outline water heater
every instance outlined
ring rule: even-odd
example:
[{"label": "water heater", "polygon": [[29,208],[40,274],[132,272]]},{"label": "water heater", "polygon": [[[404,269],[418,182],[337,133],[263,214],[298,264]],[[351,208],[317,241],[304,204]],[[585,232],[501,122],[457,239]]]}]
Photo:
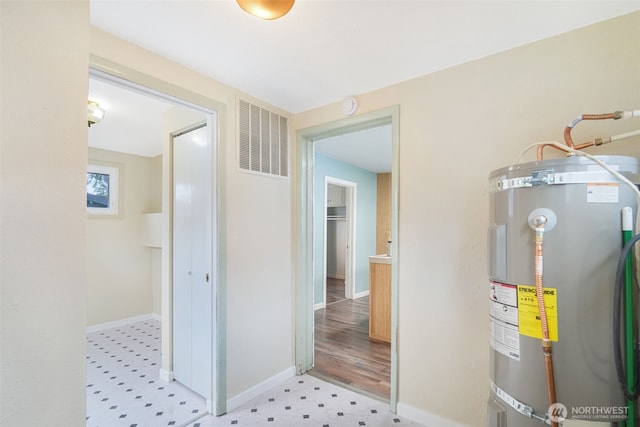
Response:
[{"label": "water heater", "polygon": [[[488,289],[490,332],[490,396],[488,406],[488,427],[536,427],[558,421],[565,426],[618,426],[627,419],[626,401],[617,379],[614,359],[612,326],[614,281],[622,247],[621,210],[630,207],[635,217],[636,200],[633,190],[591,158],[573,156],[514,165],[496,170],[490,174],[489,280]],[[545,362],[541,345],[541,322],[534,277],[537,262],[535,220],[539,217],[545,217],[544,246],[544,304],[552,353],[554,382],[557,404],[550,407]],[[638,163],[635,158],[620,156],[600,156],[596,159],[637,184]]]}]

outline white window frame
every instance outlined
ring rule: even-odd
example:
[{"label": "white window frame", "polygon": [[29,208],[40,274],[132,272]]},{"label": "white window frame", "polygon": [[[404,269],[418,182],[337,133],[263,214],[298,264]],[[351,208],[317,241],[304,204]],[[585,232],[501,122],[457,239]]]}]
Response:
[{"label": "white window frame", "polygon": [[92,173],[104,174],[109,175],[109,192],[108,207],[104,208],[98,207],[87,207],[88,214],[93,215],[100,215],[115,216],[119,215],[120,179],[120,168],[117,166],[111,166],[89,163],[87,169],[87,174]]}]

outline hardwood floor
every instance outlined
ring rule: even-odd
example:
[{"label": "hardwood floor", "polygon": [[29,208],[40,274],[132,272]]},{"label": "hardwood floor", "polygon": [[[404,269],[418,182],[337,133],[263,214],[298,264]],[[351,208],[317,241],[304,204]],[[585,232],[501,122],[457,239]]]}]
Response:
[{"label": "hardwood floor", "polygon": [[342,279],[327,278],[327,304],[333,304],[333,303],[345,300],[345,281]]},{"label": "hardwood floor", "polygon": [[327,300],[329,303],[326,308],[315,311],[315,362],[311,374],[315,373],[365,393],[388,400],[390,396],[390,344],[371,340],[368,336],[369,308],[369,296],[353,300],[344,299],[344,290],[342,290],[343,300],[331,303],[328,296]]}]

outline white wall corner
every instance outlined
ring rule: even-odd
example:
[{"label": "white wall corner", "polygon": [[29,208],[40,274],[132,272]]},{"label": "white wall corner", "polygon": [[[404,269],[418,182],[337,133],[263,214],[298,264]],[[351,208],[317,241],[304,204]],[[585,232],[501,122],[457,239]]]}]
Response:
[{"label": "white wall corner", "polygon": [[428,427],[466,427],[453,421],[428,412],[399,402],[397,406],[397,414],[400,416]]},{"label": "white wall corner", "polygon": [[165,369],[160,369],[159,372],[159,379],[166,383],[172,382],[174,379],[173,371],[169,371]]},{"label": "white wall corner", "polygon": [[271,389],[296,375],[296,370],[295,366],[291,366],[291,367],[265,380],[227,400],[227,413],[237,408]]}]

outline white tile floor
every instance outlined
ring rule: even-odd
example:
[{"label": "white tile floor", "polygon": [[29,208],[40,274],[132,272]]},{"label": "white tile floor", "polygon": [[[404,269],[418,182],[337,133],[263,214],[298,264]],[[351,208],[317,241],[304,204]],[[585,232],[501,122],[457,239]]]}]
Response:
[{"label": "white tile floor", "polygon": [[206,415],[206,406],[203,398],[174,381],[168,384],[158,379],[160,360],[160,327],[157,321],[150,320],[87,335],[87,427],[148,427],[171,426],[206,427],[215,426],[314,426],[323,427],[374,426],[378,427],[399,426],[418,426],[391,413],[387,404],[356,393],[307,375],[292,378],[244,405],[220,417]]},{"label": "white tile floor", "polygon": [[157,321],[150,320],[93,333],[87,335],[87,427],[131,427],[180,426],[206,413],[206,404],[204,399],[176,382],[165,383],[158,378],[160,363],[160,327]]},{"label": "white tile floor", "polygon": [[288,426],[292,427],[305,426],[332,427],[363,426],[385,427],[396,426],[421,426],[403,419],[390,412],[388,404],[367,397],[307,375],[292,378],[235,410],[222,417],[207,416],[191,424],[190,427],[213,427],[234,425],[243,426]]}]

